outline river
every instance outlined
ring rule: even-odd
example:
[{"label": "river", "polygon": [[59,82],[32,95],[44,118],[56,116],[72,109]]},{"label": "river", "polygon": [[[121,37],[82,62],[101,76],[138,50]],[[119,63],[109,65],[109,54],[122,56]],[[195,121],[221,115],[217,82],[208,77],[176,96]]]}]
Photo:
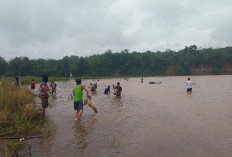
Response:
[{"label": "river", "polygon": [[[47,117],[51,120],[54,125],[55,130],[53,134],[47,138],[41,138],[28,141],[31,146],[31,152],[33,157],[129,157],[152,157],[156,156],[163,157],[232,157],[232,75],[219,76],[192,76],[191,80],[196,83],[193,87],[192,94],[186,94],[186,85],[187,77],[145,77],[143,83],[140,82],[140,78],[131,78],[127,81],[121,78],[107,79],[100,79],[98,82],[97,94],[91,95],[99,111],[97,114],[89,107],[84,105],[84,111],[79,123],[74,122],[75,112],[73,108],[73,100],[68,98],[75,84],[74,80],[63,82],[57,82],[57,96],[50,98],[50,107],[47,108]],[[112,93],[108,95],[103,94],[105,88],[109,85],[115,84],[119,81],[123,89],[121,98],[115,97]],[[86,86],[95,81],[89,80],[83,80],[82,84]],[[149,84],[150,81],[161,81],[161,84]]]}]

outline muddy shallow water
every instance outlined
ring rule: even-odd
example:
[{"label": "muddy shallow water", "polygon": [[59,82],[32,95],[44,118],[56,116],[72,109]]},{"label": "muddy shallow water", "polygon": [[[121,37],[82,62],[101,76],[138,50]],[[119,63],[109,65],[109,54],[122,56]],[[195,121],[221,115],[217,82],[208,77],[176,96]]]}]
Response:
[{"label": "muddy shallow water", "polygon": [[[232,157],[232,151],[232,76],[192,76],[191,80],[197,84],[193,86],[193,94],[186,94],[186,85],[187,77],[156,77],[144,78],[144,83],[140,83],[140,78],[129,78],[129,82],[123,79],[102,79],[98,81],[97,93],[92,96],[98,108],[99,113],[96,114],[90,107],[84,105],[84,112],[79,123],[74,122],[75,112],[73,109],[73,100],[68,98],[75,84],[74,80],[66,82],[57,82],[57,96],[50,98],[50,106],[47,110],[47,116],[54,124],[55,132],[48,138],[30,140],[32,157],[107,157],[111,156],[138,157],[154,157],[154,156],[167,157]],[[119,80],[123,89],[121,98],[116,98],[113,94],[107,95],[103,94],[105,88],[109,85],[115,84]],[[161,81],[161,84],[150,85],[148,81]],[[82,84],[87,86],[93,80],[83,80]]]}]

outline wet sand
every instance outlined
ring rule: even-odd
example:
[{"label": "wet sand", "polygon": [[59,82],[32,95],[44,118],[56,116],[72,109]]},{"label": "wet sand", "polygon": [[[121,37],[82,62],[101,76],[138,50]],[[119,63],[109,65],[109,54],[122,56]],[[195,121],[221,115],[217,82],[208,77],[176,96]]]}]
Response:
[{"label": "wet sand", "polygon": [[[232,91],[232,76],[192,76],[192,81],[197,83],[193,87],[193,94],[186,94],[186,85],[187,77],[145,77],[142,84],[139,78],[129,78],[129,82],[123,79],[101,79],[98,83],[97,93],[93,95],[93,99],[97,105],[99,113],[96,114],[90,107],[84,105],[84,112],[79,123],[74,122],[75,112],[73,109],[73,100],[67,98],[71,93],[75,83],[74,81],[62,82],[57,82],[57,96],[49,99],[51,105],[47,110],[47,117],[53,122],[55,130],[53,135],[45,139],[35,139],[28,141],[31,146],[31,152],[33,157],[65,157],[107,157],[111,156],[124,157],[152,157],[156,156],[165,157],[232,157]],[[121,83],[123,90],[121,98],[117,98],[113,94],[107,95],[103,94],[105,88],[109,85],[116,84],[117,80]],[[83,84],[87,86],[93,80],[83,80]],[[161,84],[149,84],[150,81],[161,81]]]}]

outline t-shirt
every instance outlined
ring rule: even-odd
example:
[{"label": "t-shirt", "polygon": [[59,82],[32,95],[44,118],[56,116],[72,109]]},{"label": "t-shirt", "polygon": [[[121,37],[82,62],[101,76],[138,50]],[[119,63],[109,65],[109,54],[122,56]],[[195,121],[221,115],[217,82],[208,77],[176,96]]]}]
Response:
[{"label": "t-shirt", "polygon": [[[40,84],[40,92],[42,97],[48,97],[48,94],[49,88],[46,82],[42,81]],[[45,90],[42,89],[45,88]]]},{"label": "t-shirt", "polygon": [[121,86],[117,86],[115,87],[116,91],[116,95],[118,96],[122,95],[118,93],[122,91],[122,87]]},{"label": "t-shirt", "polygon": [[31,81],[31,87],[35,87],[35,81]]},{"label": "t-shirt", "polygon": [[52,87],[56,87],[56,83],[51,83],[50,86]]},{"label": "t-shirt", "polygon": [[50,83],[50,86],[53,88],[51,89],[56,89],[56,83]]},{"label": "t-shirt", "polygon": [[108,87],[107,87],[104,92],[104,94],[108,94],[110,92],[110,88]]},{"label": "t-shirt", "polygon": [[187,89],[192,88],[192,81],[188,80],[187,83]]},{"label": "t-shirt", "polygon": [[82,89],[82,85],[78,85],[73,88],[74,96],[74,102],[78,101],[82,101],[83,94]]}]

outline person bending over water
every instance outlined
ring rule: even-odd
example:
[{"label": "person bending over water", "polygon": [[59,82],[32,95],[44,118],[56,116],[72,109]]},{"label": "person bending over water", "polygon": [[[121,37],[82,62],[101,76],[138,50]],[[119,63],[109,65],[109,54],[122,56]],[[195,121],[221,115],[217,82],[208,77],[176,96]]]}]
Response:
[{"label": "person bending over water", "polygon": [[110,86],[109,86],[105,89],[104,94],[108,95],[110,92]]},{"label": "person bending over water", "polygon": [[87,93],[87,94],[89,93],[85,86],[81,84],[81,79],[76,79],[76,85],[73,89],[74,101],[74,110],[78,111],[76,113],[76,118],[74,120],[78,122],[83,112],[83,99],[82,101],[83,95],[83,88]]}]

